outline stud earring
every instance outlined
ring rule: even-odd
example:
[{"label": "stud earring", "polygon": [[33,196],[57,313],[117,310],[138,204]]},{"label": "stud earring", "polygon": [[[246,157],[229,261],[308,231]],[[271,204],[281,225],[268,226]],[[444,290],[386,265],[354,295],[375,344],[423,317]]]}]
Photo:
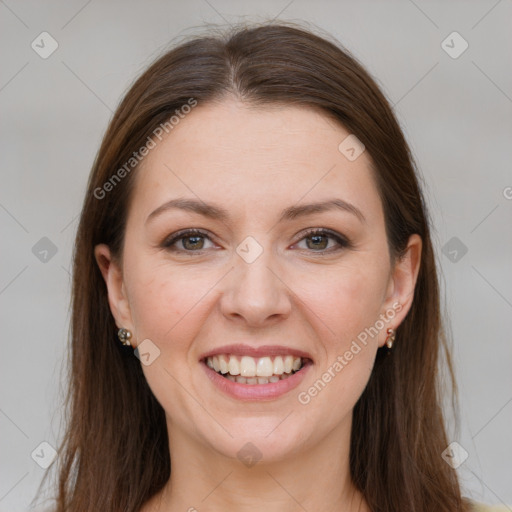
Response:
[{"label": "stud earring", "polygon": [[127,346],[131,346],[130,340],[132,336],[132,334],[129,330],[124,328],[120,328],[117,334],[119,339],[122,344]]},{"label": "stud earring", "polygon": [[387,330],[387,337],[385,341],[385,343],[389,350],[390,349],[391,349],[393,345],[394,340],[395,342],[396,333],[395,329],[390,328],[388,329]]}]

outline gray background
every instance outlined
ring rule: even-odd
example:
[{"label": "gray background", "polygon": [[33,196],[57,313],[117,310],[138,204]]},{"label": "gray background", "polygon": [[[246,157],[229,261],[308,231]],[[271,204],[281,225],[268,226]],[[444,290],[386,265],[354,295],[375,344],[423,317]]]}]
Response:
[{"label": "gray background", "polygon": [[[241,21],[263,21],[273,18],[309,22],[334,36],[358,57],[376,78],[394,107],[422,172],[434,223],[434,238],[440,266],[445,307],[452,324],[454,352],[461,402],[461,430],[450,434],[470,455],[458,469],[466,495],[491,503],[512,503],[512,370],[512,263],[512,174],[510,169],[512,133],[511,1],[326,1],[248,1],[206,0],[137,2],[105,1],[39,2],[0,1],[1,76],[0,91],[2,158],[0,200],[2,243],[0,267],[1,361],[0,416],[0,512],[26,511],[44,471],[30,456],[43,440],[55,446],[59,433],[62,365],[67,338],[71,250],[88,174],[109,118],[134,77],[168,46],[206,23],[225,25]],[[30,46],[43,30],[49,32],[60,46],[45,60]],[[442,48],[442,41],[456,30],[470,46],[455,59]],[[58,252],[44,253],[44,236],[51,240]],[[460,40],[446,40],[454,52],[462,48]],[[49,449],[37,448],[42,460]]]}]

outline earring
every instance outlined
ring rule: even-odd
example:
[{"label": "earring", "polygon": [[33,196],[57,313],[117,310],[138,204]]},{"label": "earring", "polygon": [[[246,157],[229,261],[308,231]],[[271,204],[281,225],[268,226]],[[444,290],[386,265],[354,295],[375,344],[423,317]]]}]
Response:
[{"label": "earring", "polygon": [[124,328],[120,328],[117,334],[119,339],[122,344],[127,346],[131,346],[130,340],[132,336],[132,334],[129,330]]},{"label": "earring", "polygon": [[387,337],[385,341],[386,345],[387,345],[388,349],[391,349],[393,345],[394,340],[395,342],[396,333],[395,329],[390,328],[388,329],[387,330]]}]

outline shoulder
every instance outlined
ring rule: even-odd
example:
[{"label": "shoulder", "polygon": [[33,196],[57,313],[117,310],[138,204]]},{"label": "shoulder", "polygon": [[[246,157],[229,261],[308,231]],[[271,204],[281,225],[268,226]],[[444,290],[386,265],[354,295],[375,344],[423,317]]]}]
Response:
[{"label": "shoulder", "polygon": [[511,512],[512,508],[508,507],[504,505],[488,505],[477,502],[472,500],[467,500],[471,505],[471,512]]}]

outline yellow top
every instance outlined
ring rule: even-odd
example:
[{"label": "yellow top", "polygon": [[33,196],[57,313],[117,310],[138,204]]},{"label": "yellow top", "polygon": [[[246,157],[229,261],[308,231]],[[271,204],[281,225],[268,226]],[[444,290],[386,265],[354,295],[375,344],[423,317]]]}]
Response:
[{"label": "yellow top", "polygon": [[508,507],[504,505],[487,505],[473,501],[471,502],[474,508],[474,512],[512,512],[512,507]]}]

